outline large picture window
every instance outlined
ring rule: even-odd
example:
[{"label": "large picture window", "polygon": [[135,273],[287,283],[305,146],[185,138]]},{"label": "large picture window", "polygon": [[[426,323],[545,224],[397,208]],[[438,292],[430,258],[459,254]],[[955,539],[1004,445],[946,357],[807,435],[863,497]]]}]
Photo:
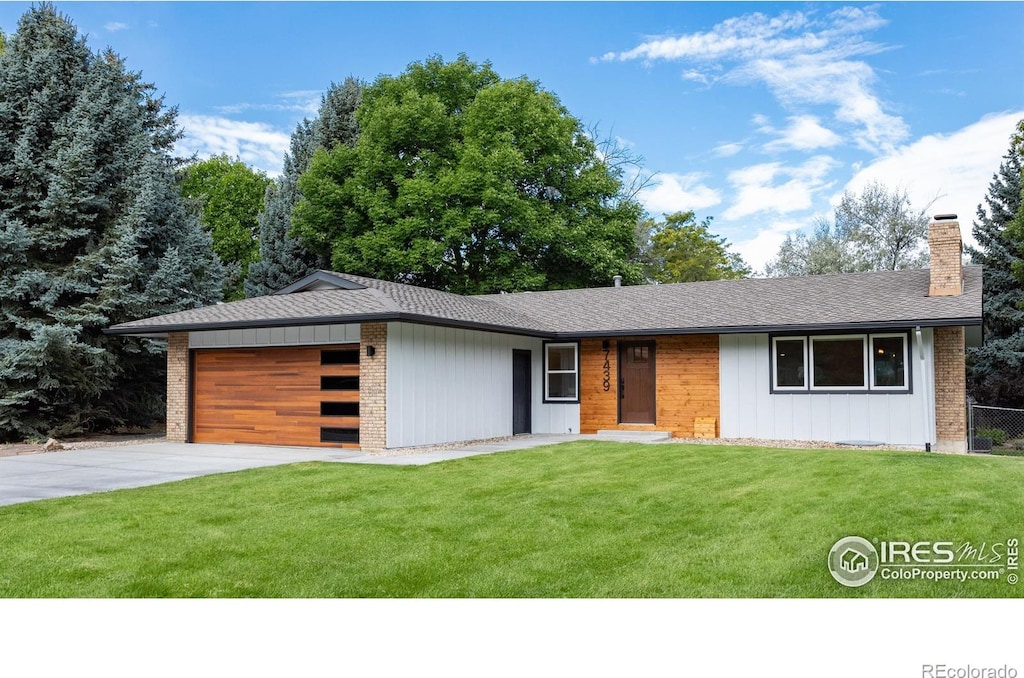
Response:
[{"label": "large picture window", "polygon": [[908,350],[909,336],[906,332],[881,334],[843,335],[778,336],[771,339],[771,386],[773,392],[870,392],[910,392],[910,384]]},{"label": "large picture window", "polygon": [[544,397],[545,401],[568,402],[578,402],[578,343],[551,343],[545,345],[544,358],[545,369],[544,382],[545,390]]},{"label": "large picture window", "polygon": [[812,388],[826,390],[858,390],[867,388],[866,374],[865,337],[837,336],[839,337],[811,337]]}]

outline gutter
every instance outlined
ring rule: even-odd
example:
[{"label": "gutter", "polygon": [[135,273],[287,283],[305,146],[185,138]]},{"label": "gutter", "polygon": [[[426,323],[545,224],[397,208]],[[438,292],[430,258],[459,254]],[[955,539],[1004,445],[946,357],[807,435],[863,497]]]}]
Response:
[{"label": "gutter", "polygon": [[163,337],[172,332],[300,326],[312,326],[369,322],[403,322],[519,335],[552,340],[571,340],[587,338],[708,334],[801,333],[820,331],[864,331],[868,329],[905,329],[911,327],[975,326],[983,324],[981,317],[969,317],[926,320],[919,319],[850,323],[818,323],[795,325],[765,325],[717,326],[634,329],[598,330],[570,332],[558,332],[504,325],[442,318],[404,312],[390,312],[355,315],[228,321],[210,323],[197,322],[158,326],[139,325],[127,327],[117,325],[103,330],[104,334],[143,337]]}]

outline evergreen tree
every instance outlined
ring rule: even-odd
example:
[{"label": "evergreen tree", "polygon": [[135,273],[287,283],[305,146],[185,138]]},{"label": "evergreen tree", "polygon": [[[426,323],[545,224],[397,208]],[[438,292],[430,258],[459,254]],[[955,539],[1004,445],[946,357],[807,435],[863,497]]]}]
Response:
[{"label": "evergreen tree", "polygon": [[0,57],[0,440],[65,434],[129,423],[142,423],[161,416],[165,349],[151,340],[105,336],[101,330],[111,324],[207,304],[219,298],[222,270],[208,239],[185,206],[176,183],[170,150],[178,136],[174,109],[164,109],[162,99],[112,52],[92,53],[69,20],[47,3],[26,12]]},{"label": "evergreen tree", "polygon": [[353,146],[358,138],[358,126],[354,117],[361,100],[362,86],[357,79],[349,77],[340,85],[332,84],[322,98],[317,117],[312,121],[305,119],[299,123],[291,138],[290,151],[284,158],[282,175],[266,189],[262,211],[258,216],[260,249],[259,260],[250,266],[244,285],[246,295],[250,297],[266,295],[284,287],[320,267],[327,267],[329,262],[309,250],[296,238],[291,235],[291,213],[301,196],[298,187],[299,178],[309,166],[317,149],[332,149],[338,145]]},{"label": "evergreen tree", "polygon": [[979,205],[972,232],[979,247],[967,247],[973,263],[984,265],[983,298],[985,345],[968,351],[968,385],[970,393],[980,404],[1024,408],[1024,310],[1020,307],[1024,299],[1024,282],[1013,275],[1014,269],[1020,269],[1024,252],[1021,239],[1014,236],[1013,221],[1022,210],[1022,166],[1024,162],[1024,146],[1012,143],[991,183],[984,205]]}]

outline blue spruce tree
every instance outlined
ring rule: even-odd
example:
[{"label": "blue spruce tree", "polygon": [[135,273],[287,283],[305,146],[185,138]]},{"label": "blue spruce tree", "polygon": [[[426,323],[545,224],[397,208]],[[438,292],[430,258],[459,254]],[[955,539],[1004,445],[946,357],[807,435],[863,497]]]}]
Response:
[{"label": "blue spruce tree", "polygon": [[977,248],[967,248],[973,263],[984,265],[983,301],[985,342],[983,347],[968,349],[968,389],[979,404],[1008,407],[1024,407],[1024,307],[1024,287],[1011,271],[1021,265],[1022,244],[1014,240],[1007,227],[1021,210],[1022,172],[1023,159],[1020,146],[1012,143],[990,185],[984,206],[979,205],[972,232],[978,244]]},{"label": "blue spruce tree", "polygon": [[113,52],[93,53],[70,21],[47,3],[26,12],[0,54],[0,440],[13,440],[146,423],[161,416],[164,387],[164,347],[151,340],[104,336],[102,329],[114,323],[204,305],[219,299],[223,272],[209,239],[186,208],[176,184],[171,148],[178,136],[175,109],[165,109],[161,98]]}]

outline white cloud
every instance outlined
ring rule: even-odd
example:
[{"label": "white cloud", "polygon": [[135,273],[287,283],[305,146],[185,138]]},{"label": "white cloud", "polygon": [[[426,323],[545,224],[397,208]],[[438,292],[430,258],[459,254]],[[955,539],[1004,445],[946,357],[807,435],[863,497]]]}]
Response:
[{"label": "white cloud", "polygon": [[277,130],[266,124],[232,120],[222,117],[195,115],[181,115],[178,120],[183,129],[184,136],[177,144],[175,150],[179,155],[188,156],[194,153],[203,158],[221,154],[239,158],[243,161],[274,176],[280,174],[283,156],[288,151],[291,135]]},{"label": "white cloud", "polygon": [[105,30],[111,33],[129,29],[131,27],[127,24],[122,22],[109,22],[104,25]]},{"label": "white cloud", "polygon": [[732,247],[755,272],[762,271],[768,261],[775,257],[787,234],[797,231],[806,226],[806,222],[793,220],[776,220],[767,222],[766,228],[760,229],[754,237],[746,241],[735,243]]},{"label": "white cloud", "polygon": [[302,91],[285,92],[277,95],[279,101],[275,103],[260,103],[244,102],[214,107],[218,112],[226,114],[235,114],[250,110],[287,111],[299,112],[305,115],[314,116],[318,113],[323,91],[317,90],[300,90]]},{"label": "white cloud", "polygon": [[760,213],[786,214],[811,209],[815,195],[832,188],[833,183],[826,181],[828,175],[839,163],[832,158],[824,155],[811,157],[799,166],[787,167],[778,162],[758,164],[729,173],[729,181],[737,192],[734,202],[722,215],[725,219],[734,220]]},{"label": "white cloud", "polygon": [[645,189],[637,197],[651,215],[669,214],[681,211],[698,210],[713,206],[721,203],[721,197],[718,191],[702,183],[703,175],[699,173],[682,174],[662,173],[656,176],[654,185]]},{"label": "white cloud", "polygon": [[735,142],[731,143],[722,144],[712,149],[712,153],[718,157],[730,157],[739,153],[743,150],[744,146],[742,143]]},{"label": "white cloud", "polygon": [[772,134],[779,134],[777,138],[764,145],[764,150],[771,152],[790,150],[803,150],[807,151],[825,148],[833,147],[842,143],[842,139],[837,134],[821,125],[815,116],[806,115],[788,117],[789,127],[780,131],[765,125],[759,131]]},{"label": "white cloud", "polygon": [[930,214],[958,213],[963,237],[971,242],[970,229],[978,206],[985,198],[992,175],[998,171],[1002,157],[1008,149],[1010,137],[1018,121],[1024,117],[1024,110],[985,116],[979,121],[949,134],[929,135],[902,147],[862,168],[846,185],[844,189],[857,193],[874,180],[890,187],[904,187],[908,192],[914,206],[923,207],[935,197],[940,196],[928,210]]},{"label": "white cloud", "polygon": [[876,6],[839,8],[819,18],[815,13],[784,12],[775,17],[755,13],[729,19],[714,26],[711,30],[679,36],[652,38],[627,51],[606,53],[603,61],[623,61],[642,59],[648,64],[657,60],[686,61],[691,67],[684,72],[684,78],[704,83],[765,84],[779,102],[793,111],[809,105],[832,107],[836,121],[851,128],[853,139],[858,146],[872,153],[886,153],[908,136],[908,130],[902,119],[886,112],[882,102],[873,91],[874,71],[867,63],[853,58],[882,52],[888,47],[867,40],[863,35],[888,23],[878,15]]}]

